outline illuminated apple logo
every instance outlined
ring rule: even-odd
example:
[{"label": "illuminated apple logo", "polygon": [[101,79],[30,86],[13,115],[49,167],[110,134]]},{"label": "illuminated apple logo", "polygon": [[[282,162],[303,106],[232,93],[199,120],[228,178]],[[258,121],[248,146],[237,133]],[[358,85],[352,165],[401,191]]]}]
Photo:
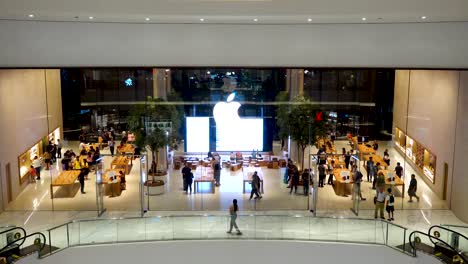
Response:
[{"label": "illuminated apple logo", "polygon": [[217,125],[221,125],[223,124],[236,122],[240,120],[240,118],[238,114],[238,109],[240,108],[241,104],[238,102],[233,102],[233,101],[235,97],[235,93],[231,93],[226,100],[228,102],[219,102],[214,106],[213,113],[214,118]]}]

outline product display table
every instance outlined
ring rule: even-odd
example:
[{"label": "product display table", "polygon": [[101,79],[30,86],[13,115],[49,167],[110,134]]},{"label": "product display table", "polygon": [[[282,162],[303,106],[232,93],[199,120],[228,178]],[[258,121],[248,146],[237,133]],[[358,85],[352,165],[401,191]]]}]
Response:
[{"label": "product display table", "polygon": [[[337,195],[346,196],[351,193],[352,185],[354,182],[353,178],[349,169],[340,169],[338,168],[333,170],[333,172],[335,180],[334,185],[335,183],[336,192],[339,194]],[[342,174],[345,175],[349,175],[349,179],[344,180]]]},{"label": "product display table", "polygon": [[243,193],[245,193],[245,187],[246,183],[252,183],[252,177],[255,171],[257,171],[257,173],[260,179],[260,193],[264,193],[264,190],[263,185],[264,187],[263,180],[263,172],[261,168],[257,167],[245,167],[247,168],[243,169]]},{"label": "product display table", "polygon": [[[135,147],[131,144],[125,144],[122,146],[117,146],[116,149],[117,149],[117,153],[124,155],[127,154],[133,155],[135,152]],[[132,158],[131,161],[133,158],[132,156]]]},{"label": "product display table", "polygon": [[240,162],[238,163],[231,163],[230,168],[231,171],[236,171],[242,168],[242,164],[244,163]]},{"label": "product display table", "polygon": [[211,183],[212,190],[212,193],[215,193],[215,189],[214,178],[213,169],[209,167],[200,167],[195,170],[193,182],[194,182],[194,193],[197,193],[198,187],[198,183],[203,182],[207,182]]},{"label": "product display table", "polygon": [[59,187],[61,186],[67,189],[69,195],[70,194],[71,196],[72,187],[75,182],[80,174],[80,170],[69,170],[67,171],[63,171],[59,174],[57,178],[53,180],[51,185],[50,186],[50,192],[52,200],[53,198],[53,187]]},{"label": "product display table", "polygon": [[109,197],[114,197],[122,195],[121,194],[121,188],[120,184],[121,180],[119,176],[118,177],[120,169],[107,169],[102,176],[102,184],[104,184],[105,188],[105,194],[111,196]]},{"label": "product display table", "polygon": [[331,157],[327,158],[327,163],[330,164],[331,164],[332,161],[334,161],[334,167],[340,167],[344,168],[346,165],[343,159],[342,161],[338,156],[333,156],[335,157]]},{"label": "product display table", "polygon": [[[397,186],[401,186],[401,194],[403,199],[405,196],[405,182],[398,176],[392,171],[388,170],[379,170],[377,174],[377,175],[382,172],[385,178],[386,187],[390,187],[393,188]],[[387,174],[390,172],[392,173],[391,177],[393,178],[394,176],[395,180],[392,182],[389,175]]]},{"label": "product display table", "polygon": [[366,155],[375,155],[376,153],[376,151],[370,145],[370,147],[366,145],[361,143],[362,144],[358,144],[359,157],[362,161]]},{"label": "product display table", "polygon": [[[376,154],[372,155],[366,155],[364,156],[364,160],[367,164],[367,162],[371,156],[375,166],[378,163],[380,163],[380,167],[381,166],[386,170],[388,167],[388,165],[383,159],[380,155]],[[367,170],[367,166],[364,166],[366,170]]]},{"label": "product display table", "polygon": [[111,169],[123,169],[125,174],[129,174],[131,166],[129,164],[129,158],[124,156],[118,156],[114,158],[111,163]]}]

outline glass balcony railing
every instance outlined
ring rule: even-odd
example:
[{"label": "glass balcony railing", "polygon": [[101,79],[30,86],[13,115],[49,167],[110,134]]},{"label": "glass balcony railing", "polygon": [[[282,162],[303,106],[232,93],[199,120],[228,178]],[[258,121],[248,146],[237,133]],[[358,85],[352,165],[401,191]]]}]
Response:
[{"label": "glass balcony railing", "polygon": [[243,235],[229,234],[225,232],[229,229],[230,216],[199,215],[201,216],[169,216],[134,218],[117,218],[73,221],[50,229],[45,232],[50,245],[48,251],[44,256],[54,253],[69,247],[85,245],[115,243],[153,241],[184,240],[220,240],[231,239],[266,240],[294,240],[374,244],[385,245],[405,253],[405,246],[407,229],[398,225],[389,222],[366,219],[351,218],[353,219],[300,216],[238,215],[237,223]]}]

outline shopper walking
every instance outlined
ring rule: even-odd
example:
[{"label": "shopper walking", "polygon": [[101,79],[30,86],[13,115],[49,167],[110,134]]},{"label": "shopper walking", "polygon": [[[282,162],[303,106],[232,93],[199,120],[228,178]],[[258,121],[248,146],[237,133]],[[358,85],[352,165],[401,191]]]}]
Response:
[{"label": "shopper walking", "polygon": [[383,159],[385,162],[386,164],[387,162],[387,166],[390,166],[390,157],[388,151],[388,149],[385,149]]},{"label": "shopper walking", "polygon": [[376,220],[377,218],[377,213],[379,210],[380,214],[380,218],[382,219],[385,219],[384,214],[384,209],[386,197],[386,194],[385,194],[383,189],[378,189],[377,192],[375,199],[374,197],[375,203],[375,209],[374,216]]},{"label": "shopper walking", "polygon": [[419,203],[420,197],[416,194],[417,188],[417,181],[415,177],[415,174],[411,174],[411,179],[410,184],[408,190],[408,194],[410,198],[409,202],[413,202],[412,198],[415,197]]},{"label": "shopper walking", "polygon": [[297,193],[297,187],[299,183],[299,172],[296,168],[292,174],[291,183],[290,195],[291,193],[292,195],[293,187],[294,189],[294,193]]},{"label": "shopper walking", "polygon": [[256,195],[255,199],[261,199],[262,197],[263,196],[259,195],[260,183],[260,179],[257,173],[257,171],[256,170],[252,176],[252,180],[251,184],[252,188],[251,193],[249,200],[251,200],[254,194]]},{"label": "shopper walking", "polygon": [[51,155],[50,153],[46,151],[43,155],[44,160],[46,165],[46,168],[44,169],[48,170],[50,169],[51,161]]},{"label": "shopper walking", "polygon": [[188,164],[185,164],[181,171],[182,175],[183,183],[183,191],[187,192],[187,183],[186,179],[187,175],[191,172],[191,168],[186,165]]},{"label": "shopper walking", "polygon": [[392,193],[392,188],[388,188],[387,191],[388,192],[386,202],[386,210],[387,212],[389,217],[388,218],[389,221],[393,221],[394,220],[393,216],[394,210],[394,196]]},{"label": "shopper walking", "polygon": [[226,232],[231,235],[233,227],[236,229],[237,233],[237,235],[241,235],[242,234],[238,227],[236,223],[237,215],[238,208],[237,199],[233,199],[233,203],[230,207],[229,209],[230,215],[230,229]]},{"label": "shopper walking", "polygon": [[331,162],[331,165],[328,166],[328,171],[329,175],[328,179],[327,184],[330,185],[334,186],[333,180],[334,174],[335,163],[333,159]]},{"label": "shopper walking", "polygon": [[350,162],[351,158],[351,155],[349,151],[345,154],[344,161],[345,159],[345,168],[348,169],[349,169]]},{"label": "shopper walking", "polygon": [[40,159],[39,160],[38,156],[35,156],[32,162],[32,166],[33,166],[36,172],[37,177],[36,180],[40,180],[40,174],[42,163]]}]

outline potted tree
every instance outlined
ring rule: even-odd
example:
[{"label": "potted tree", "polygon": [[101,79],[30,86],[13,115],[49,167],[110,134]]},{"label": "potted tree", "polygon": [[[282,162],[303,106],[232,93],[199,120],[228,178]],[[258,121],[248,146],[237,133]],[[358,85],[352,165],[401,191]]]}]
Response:
[{"label": "potted tree", "polygon": [[165,147],[170,143],[177,142],[180,123],[178,111],[173,105],[168,104],[165,100],[158,98],[148,97],[144,105],[136,105],[131,109],[129,117],[129,125],[131,130],[135,131],[136,136],[135,145],[146,151],[151,153],[151,164],[148,173],[149,176],[145,186],[155,187],[164,185],[167,180],[167,167],[159,163],[161,151],[165,151]]},{"label": "potted tree", "polygon": [[296,96],[288,106],[281,106],[278,110],[278,117],[279,133],[283,138],[288,135],[297,144],[298,154],[297,158],[298,164],[301,164],[301,169],[304,169],[304,151],[308,145],[312,146],[316,144],[318,139],[324,137],[326,133],[324,120],[315,120],[315,114],[320,111],[311,103],[309,99],[303,96]]}]

